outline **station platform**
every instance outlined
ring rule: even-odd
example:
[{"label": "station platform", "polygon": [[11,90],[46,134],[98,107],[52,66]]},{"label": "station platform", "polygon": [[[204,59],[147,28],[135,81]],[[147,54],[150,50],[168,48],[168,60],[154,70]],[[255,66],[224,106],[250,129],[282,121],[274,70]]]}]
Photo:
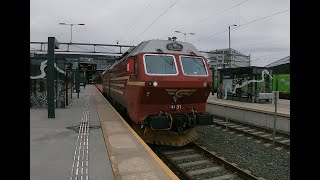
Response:
[{"label": "station platform", "polygon": [[[275,107],[275,105],[270,102],[264,103],[263,102],[257,103],[242,102],[229,100],[219,99],[218,99],[216,94],[214,95],[210,94],[208,98],[207,103],[221,104],[226,105],[233,106],[241,108],[249,109],[253,110],[258,111],[269,113],[274,113]],[[280,115],[286,116],[290,117],[290,100],[280,99],[278,99],[277,109],[277,113]]]},{"label": "station platform", "polygon": [[[227,117],[234,120],[245,122],[256,125],[268,128],[273,128],[274,115],[275,109],[275,105],[270,102],[264,103],[266,102],[256,103],[242,102],[222,99],[218,99],[215,92],[215,95],[210,94],[208,98],[206,106],[206,110],[212,114],[222,117]],[[277,105],[277,116],[276,128],[277,130],[289,133],[290,131],[290,100],[279,99]]]},{"label": "station platform", "polygon": [[74,93],[71,105],[67,108],[63,109],[55,109],[55,118],[48,118],[47,109],[30,108],[30,179],[36,180],[67,179],[73,180],[116,179],[178,179],[172,172],[152,151],[113,108],[97,89],[94,85],[87,85],[85,89],[81,88],[80,98]]}]

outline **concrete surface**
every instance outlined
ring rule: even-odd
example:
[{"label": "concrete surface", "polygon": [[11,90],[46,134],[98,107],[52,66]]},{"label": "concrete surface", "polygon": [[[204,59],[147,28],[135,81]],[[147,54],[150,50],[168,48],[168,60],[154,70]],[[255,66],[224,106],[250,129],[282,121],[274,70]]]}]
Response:
[{"label": "concrete surface", "polygon": [[[88,85],[85,90],[82,87],[79,100],[74,92],[72,105],[65,109],[55,109],[56,118],[47,118],[47,109],[30,109],[30,179],[35,180],[44,180],[71,179],[71,172],[79,133],[66,127],[77,127],[83,119],[84,110],[88,112],[88,119],[90,126],[99,128],[93,128],[89,130],[88,140],[89,154],[88,172],[90,180],[99,179],[115,179],[114,176],[106,147],[104,141],[97,112],[93,97],[90,98],[89,93],[90,89]],[[79,180],[81,174],[79,168],[78,177]],[[85,176],[83,176],[83,180],[86,180]]]}]

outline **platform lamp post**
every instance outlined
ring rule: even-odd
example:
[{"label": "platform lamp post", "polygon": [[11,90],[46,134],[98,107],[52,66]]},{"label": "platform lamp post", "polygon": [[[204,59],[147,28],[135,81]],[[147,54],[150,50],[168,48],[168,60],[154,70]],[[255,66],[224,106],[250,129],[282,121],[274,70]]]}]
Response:
[{"label": "platform lamp post", "polygon": [[[230,35],[230,27],[233,26],[238,26],[235,24],[231,25],[228,26],[229,34],[229,53],[230,67],[231,69],[231,63],[232,65],[231,60],[232,62],[231,49]],[[225,64],[224,62],[223,69],[225,69]]]},{"label": "platform lamp post", "polygon": [[176,31],[174,32],[184,34],[185,39],[184,40],[186,43],[186,36],[187,34],[194,35],[196,34],[194,33],[185,33],[180,31]]},{"label": "platform lamp post", "polygon": [[75,25],[86,25],[84,24],[71,24],[63,23],[59,23],[59,25],[70,25],[71,27],[71,34],[70,43],[72,43],[72,27]]}]

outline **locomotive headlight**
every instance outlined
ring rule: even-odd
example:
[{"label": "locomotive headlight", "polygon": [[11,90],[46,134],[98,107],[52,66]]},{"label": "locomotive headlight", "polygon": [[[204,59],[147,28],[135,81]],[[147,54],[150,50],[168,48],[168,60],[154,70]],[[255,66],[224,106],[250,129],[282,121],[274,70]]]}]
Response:
[{"label": "locomotive headlight", "polygon": [[208,84],[206,83],[208,82],[204,82],[203,85],[203,87],[207,87]]},{"label": "locomotive headlight", "polygon": [[157,87],[158,86],[158,82],[156,81],[154,81],[153,84],[154,87]]}]

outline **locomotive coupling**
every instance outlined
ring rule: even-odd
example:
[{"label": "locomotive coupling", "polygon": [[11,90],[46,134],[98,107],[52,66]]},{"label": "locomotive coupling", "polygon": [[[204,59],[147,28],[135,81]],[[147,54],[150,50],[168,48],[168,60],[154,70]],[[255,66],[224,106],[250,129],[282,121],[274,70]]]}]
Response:
[{"label": "locomotive coupling", "polygon": [[145,122],[149,125],[152,130],[170,130],[178,132],[182,132],[197,125],[212,125],[213,123],[213,115],[210,114],[205,112],[194,112],[192,113],[179,113],[171,114],[165,113],[157,115],[150,115],[147,117]]},{"label": "locomotive coupling", "polygon": [[170,130],[172,128],[172,124],[173,120],[171,116],[172,115],[165,113],[167,114],[158,115],[154,115],[148,116],[148,121],[151,129],[156,130]]}]

